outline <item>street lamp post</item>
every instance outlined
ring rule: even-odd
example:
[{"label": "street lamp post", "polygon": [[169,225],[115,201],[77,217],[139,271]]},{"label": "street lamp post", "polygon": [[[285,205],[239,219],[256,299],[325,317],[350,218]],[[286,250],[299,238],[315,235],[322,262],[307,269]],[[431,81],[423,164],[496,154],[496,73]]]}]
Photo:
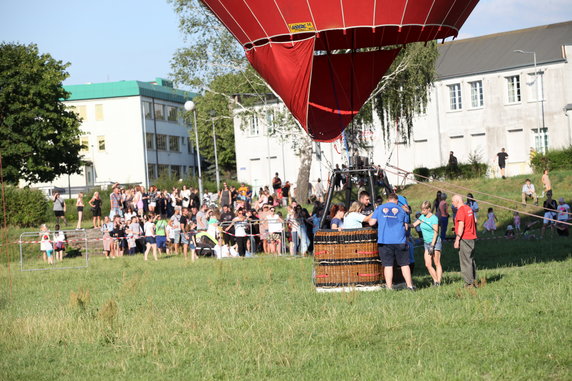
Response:
[{"label": "street lamp post", "polygon": [[[544,99],[543,88],[539,95],[538,81],[538,76],[537,63],[536,52],[532,51],[526,51],[518,49],[512,52],[523,54],[533,54],[534,75],[535,89],[536,94],[537,112],[538,121],[540,125],[538,128],[538,135],[542,137],[544,132],[545,125],[544,114],[544,105],[543,103]],[[538,106],[538,99],[540,95],[541,98],[540,102],[541,104],[540,109]],[[542,144],[540,149],[544,152],[544,144]]]},{"label": "street lamp post", "polygon": [[215,130],[215,126],[214,117],[217,113],[213,110],[211,110],[210,113],[212,124],[213,140],[214,148],[215,164],[216,178],[217,190],[217,194],[221,193],[220,192],[220,179],[218,163],[217,146],[217,142]]},{"label": "street lamp post", "polygon": [[198,135],[198,130],[196,112],[196,104],[192,101],[187,101],[184,105],[185,111],[193,111],[194,122],[194,126],[196,145],[196,157],[198,169],[198,177],[199,189],[200,199],[202,202],[203,192],[202,177],[201,166],[200,153]]}]

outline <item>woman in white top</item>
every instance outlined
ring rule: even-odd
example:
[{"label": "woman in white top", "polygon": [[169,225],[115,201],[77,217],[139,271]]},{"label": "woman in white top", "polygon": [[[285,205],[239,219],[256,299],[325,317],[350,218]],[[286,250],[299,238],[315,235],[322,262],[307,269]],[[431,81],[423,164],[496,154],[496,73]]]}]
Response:
[{"label": "woman in white top", "polygon": [[367,216],[361,213],[364,207],[362,203],[355,201],[357,202],[353,202],[345,216],[343,222],[343,229],[351,229],[362,228],[362,222],[368,222],[371,217],[373,213]]},{"label": "woman in white top", "polygon": [[148,259],[148,254],[151,249],[153,249],[153,256],[156,262],[158,260],[157,253],[157,247],[155,233],[155,229],[154,218],[150,215],[145,216],[145,222],[144,227],[146,246],[146,250],[144,254],[144,260],[147,261]]},{"label": "woman in white top", "polygon": [[224,229],[228,232],[234,225],[236,244],[237,242],[239,256],[244,257],[246,253],[247,231],[246,231],[248,222],[247,224],[245,213],[243,208],[239,208],[237,212],[237,216],[233,219],[231,225]]},{"label": "woman in white top", "polygon": [[283,229],[283,221],[280,214],[275,213],[275,209],[276,208],[272,207],[266,217],[266,221],[268,233],[268,251],[273,254],[278,255],[281,251],[281,245]]}]

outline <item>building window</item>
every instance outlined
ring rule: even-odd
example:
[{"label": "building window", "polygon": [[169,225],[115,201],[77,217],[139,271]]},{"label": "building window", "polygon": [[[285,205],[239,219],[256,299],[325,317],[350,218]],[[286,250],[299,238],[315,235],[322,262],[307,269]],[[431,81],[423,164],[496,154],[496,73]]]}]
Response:
[{"label": "building window", "polygon": [[274,116],[273,112],[269,111],[266,114],[267,134],[269,136],[273,134],[274,132]]},{"label": "building window", "polygon": [[157,134],[156,136],[156,140],[157,150],[167,150],[167,135]]},{"label": "building window", "polygon": [[149,179],[157,179],[156,168],[155,164],[148,164],[148,173]]},{"label": "building window", "polygon": [[450,110],[458,110],[462,109],[461,87],[460,84],[449,85],[450,106]]},{"label": "building window", "polygon": [[103,121],[104,119],[103,104],[96,104],[95,107],[95,120],[98,121]]},{"label": "building window", "polygon": [[187,148],[188,154],[192,154],[194,153],[193,150],[192,142],[190,138],[187,138]]},{"label": "building window", "polygon": [[526,84],[528,88],[528,100],[532,102],[536,102],[544,100],[543,89],[543,78],[542,74],[536,75],[533,73],[528,75],[528,81]]},{"label": "building window", "polygon": [[81,145],[81,152],[89,152],[89,137],[87,136],[81,136],[79,140],[79,144]]},{"label": "building window", "polygon": [[154,134],[152,133],[146,133],[146,143],[147,149],[151,149],[150,150],[154,149]]},{"label": "building window", "polygon": [[259,128],[258,119],[256,115],[251,115],[249,121],[249,132],[250,136],[258,136],[260,132]]},{"label": "building window", "polygon": [[537,152],[544,154],[547,152],[548,148],[548,130],[545,126],[544,128],[533,129],[535,141],[535,148]]},{"label": "building window", "polygon": [[178,109],[175,107],[171,106],[167,106],[167,120],[170,121],[175,121],[175,123],[178,119]]},{"label": "building window", "polygon": [[160,164],[157,166],[158,172],[158,176],[161,177],[167,177],[169,174],[169,167],[168,165]]},{"label": "building window", "polygon": [[483,90],[482,81],[473,81],[475,82],[470,82],[471,94],[471,107],[474,108],[483,107],[484,103],[483,94]]},{"label": "building window", "polygon": [[83,106],[70,106],[70,110],[75,113],[76,113],[79,118],[83,121],[85,121],[87,116],[86,110],[86,106],[85,105]]},{"label": "building window", "polygon": [[155,118],[158,120],[163,120],[165,119],[164,106],[165,105],[155,103],[154,107],[155,109]]},{"label": "building window", "polygon": [[177,136],[169,136],[169,150],[175,152],[180,152],[179,139],[179,137]]},{"label": "building window", "polygon": [[105,136],[98,136],[98,150],[101,151],[105,151],[106,147],[105,138]]},{"label": "building window", "polygon": [[181,171],[180,166],[176,165],[171,165],[171,177],[175,179],[180,179],[181,177]]},{"label": "building window", "polygon": [[153,119],[152,109],[152,105],[151,102],[144,101],[143,103],[143,107],[146,119]]},{"label": "building window", "polygon": [[507,98],[509,103],[516,103],[521,101],[520,77],[521,76],[516,76],[506,77],[507,83]]}]

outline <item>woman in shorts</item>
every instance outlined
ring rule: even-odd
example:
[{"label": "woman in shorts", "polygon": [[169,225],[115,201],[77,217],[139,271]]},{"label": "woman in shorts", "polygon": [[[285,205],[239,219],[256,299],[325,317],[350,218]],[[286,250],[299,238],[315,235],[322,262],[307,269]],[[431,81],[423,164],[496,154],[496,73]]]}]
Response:
[{"label": "woman in shorts", "polygon": [[78,221],[76,226],[76,230],[80,230],[83,216],[84,203],[83,198],[84,195],[81,191],[78,195],[76,202],[76,206],[78,218]]},{"label": "woman in shorts", "polygon": [[147,261],[148,259],[148,254],[151,249],[153,250],[153,256],[156,261],[158,260],[157,253],[157,247],[155,233],[155,229],[154,218],[150,215],[146,215],[145,217],[144,232],[145,234],[146,250],[144,254],[144,260]]},{"label": "woman in shorts", "polygon": [[[409,227],[421,227],[425,250],[424,257],[426,267],[433,280],[435,286],[440,286],[442,277],[442,266],[440,261],[442,246],[442,241],[438,234],[439,230],[439,218],[431,212],[432,203],[428,201],[424,201],[421,206],[421,216]],[[432,266],[434,262],[435,268]]]},{"label": "woman in shorts", "polygon": [[64,224],[67,224],[66,217],[65,219],[66,206],[65,202],[61,197],[60,193],[56,192],[53,197],[53,209],[56,219],[56,224],[60,224],[60,219],[62,219]]},{"label": "woman in shorts", "polygon": [[108,216],[104,216],[104,222],[101,228],[103,235],[103,252],[106,258],[112,257],[114,258],[115,256],[112,250],[113,245],[113,241],[111,235],[114,229],[113,223]]},{"label": "woman in shorts", "polygon": [[89,202],[91,209],[93,220],[93,228],[100,228],[101,226],[101,209],[102,201],[99,195],[99,192],[94,192],[93,196]]}]

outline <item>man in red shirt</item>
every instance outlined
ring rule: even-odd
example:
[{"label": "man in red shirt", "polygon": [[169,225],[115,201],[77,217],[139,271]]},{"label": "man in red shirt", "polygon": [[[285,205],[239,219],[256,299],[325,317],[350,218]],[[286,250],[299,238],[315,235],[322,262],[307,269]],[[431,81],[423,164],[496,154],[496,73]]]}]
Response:
[{"label": "man in red shirt", "polygon": [[456,236],[454,244],[454,248],[459,249],[459,255],[461,274],[465,282],[465,287],[476,287],[476,264],[474,258],[474,254],[476,237],[476,226],[472,208],[464,204],[461,195],[455,194],[452,199],[452,204],[458,209],[455,218],[455,230]]}]

